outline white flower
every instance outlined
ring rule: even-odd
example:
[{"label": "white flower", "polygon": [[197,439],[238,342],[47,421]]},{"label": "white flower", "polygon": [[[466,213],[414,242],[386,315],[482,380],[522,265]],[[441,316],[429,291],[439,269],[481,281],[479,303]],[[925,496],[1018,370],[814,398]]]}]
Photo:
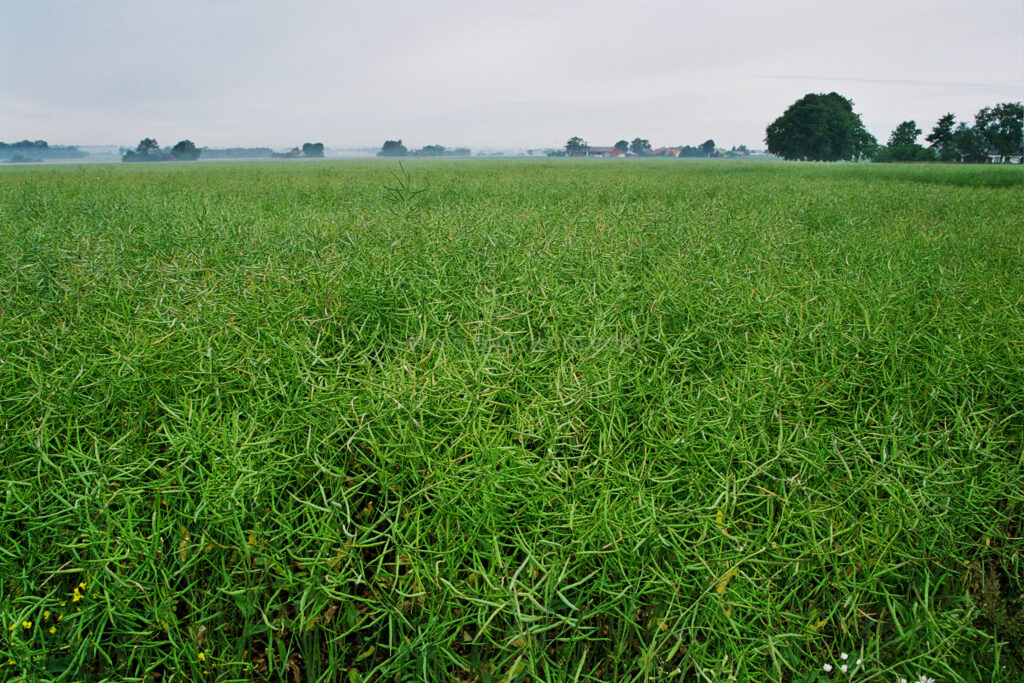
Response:
[{"label": "white flower", "polygon": [[898,681],[898,683],[908,683],[907,679],[905,678],[899,678]]},{"label": "white flower", "polygon": [[832,664],[827,663],[823,665],[823,670],[826,672],[831,672],[833,668]]},{"label": "white flower", "polygon": [[859,667],[863,666],[863,659],[859,658],[858,658],[856,662],[856,666]]},{"label": "white flower", "polygon": [[845,661],[846,660],[847,660],[849,656],[847,653],[843,652],[842,654],[841,652],[840,658]]},{"label": "white flower", "polygon": [[848,669],[848,665],[844,664],[841,666],[841,670],[843,673],[847,673]]}]

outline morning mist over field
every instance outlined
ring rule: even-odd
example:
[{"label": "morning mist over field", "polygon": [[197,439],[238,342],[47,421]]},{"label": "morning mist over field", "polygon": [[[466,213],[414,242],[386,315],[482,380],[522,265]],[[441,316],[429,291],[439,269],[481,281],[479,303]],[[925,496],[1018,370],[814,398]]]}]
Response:
[{"label": "morning mist over field", "polygon": [[560,147],[571,134],[605,146],[637,135],[666,145],[712,138],[725,146],[763,147],[764,127],[803,93],[838,91],[855,102],[868,130],[881,140],[902,120],[915,119],[925,128],[947,111],[964,120],[995,102],[1018,100],[1024,87],[1024,5],[1014,0],[985,0],[966,6],[961,2],[727,2],[523,2],[500,4],[450,1],[353,3],[248,1],[141,3],[112,0],[45,0],[30,3],[2,0],[0,21],[6,29],[0,59],[7,66],[0,75],[0,140],[44,139],[56,144],[129,144],[151,135],[169,142],[187,138],[209,146],[293,145],[297,139],[322,140],[330,147],[377,147],[384,139],[401,138],[414,146]]}]

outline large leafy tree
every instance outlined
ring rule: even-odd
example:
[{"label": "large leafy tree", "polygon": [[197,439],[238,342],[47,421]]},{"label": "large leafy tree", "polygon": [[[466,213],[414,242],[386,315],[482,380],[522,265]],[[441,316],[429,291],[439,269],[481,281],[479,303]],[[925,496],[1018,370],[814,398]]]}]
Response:
[{"label": "large leafy tree", "polygon": [[383,144],[382,149],[378,152],[378,156],[406,156],[409,150],[402,144],[402,139],[398,140],[388,140]]},{"label": "large leafy tree", "polygon": [[961,161],[969,163],[984,162],[987,158],[988,144],[983,134],[975,127],[968,126],[965,122],[960,122],[952,133],[952,145]]},{"label": "large leafy tree", "polygon": [[137,154],[145,156],[153,152],[159,151],[159,144],[155,139],[149,138],[145,138],[138,143],[135,151]]},{"label": "large leafy tree", "polygon": [[884,149],[878,150],[874,156],[875,161],[889,162],[894,161],[933,161],[936,157],[935,151],[924,147],[917,143],[917,138],[921,135],[922,131],[913,120],[902,122],[894,129],[889,138],[888,144]]},{"label": "large leafy tree", "polygon": [[324,147],[323,143],[309,143],[307,142],[302,145],[303,156],[313,158],[324,158]]},{"label": "large leafy tree", "polygon": [[889,137],[888,146],[893,147],[915,145],[918,137],[924,132],[919,128],[914,120],[901,122]]},{"label": "large leafy tree", "polygon": [[615,143],[614,148],[618,150],[620,153],[624,154],[629,151],[629,143],[623,139]]},{"label": "large leafy tree", "polygon": [[651,153],[652,149],[651,143],[646,139],[642,139],[638,137],[633,139],[629,146],[630,151],[638,155],[648,155]]},{"label": "large leafy tree", "polygon": [[1024,105],[1020,102],[998,104],[994,107],[986,107],[977,113],[975,119],[975,126],[987,142],[991,150],[995,150],[1004,157],[1016,155],[1020,155],[1024,149]]},{"label": "large leafy tree", "polygon": [[172,148],[171,153],[176,160],[186,160],[191,161],[198,160],[202,150],[197,148],[193,142],[189,140],[181,140]]},{"label": "large leafy tree", "polygon": [[950,161],[958,159],[959,156],[956,151],[953,141],[954,132],[956,123],[954,114],[948,113],[939,119],[929,135],[925,139],[930,143],[930,147],[938,153],[940,159],[944,161]]},{"label": "large leafy tree", "polygon": [[121,160],[127,162],[156,161],[172,160],[174,157],[168,154],[161,154],[159,145],[155,139],[149,138],[145,138],[139,142],[135,150],[126,150]]},{"label": "large leafy tree", "polygon": [[565,154],[568,156],[572,156],[585,153],[589,147],[588,143],[578,136],[574,136],[568,140],[565,146]]},{"label": "large leafy tree", "polygon": [[864,127],[859,115],[853,111],[853,102],[835,92],[826,94],[808,94],[790,106],[781,116],[768,126],[765,140],[771,153],[789,160],[809,160],[824,161],[855,160],[869,155],[878,142]]},{"label": "large leafy tree", "polygon": [[708,139],[699,147],[705,156],[709,157],[714,154],[716,145],[714,139]]}]

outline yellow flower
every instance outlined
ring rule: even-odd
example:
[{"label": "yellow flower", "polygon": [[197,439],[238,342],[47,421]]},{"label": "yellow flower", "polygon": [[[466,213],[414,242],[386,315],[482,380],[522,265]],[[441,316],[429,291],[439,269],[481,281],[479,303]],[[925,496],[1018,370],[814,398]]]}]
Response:
[{"label": "yellow flower", "polygon": [[25,629],[31,629],[32,627],[32,622],[30,621],[23,621],[21,626]]},{"label": "yellow flower", "polygon": [[78,586],[80,589],[85,590],[87,586],[87,585],[85,582],[81,582]]},{"label": "yellow flower", "polygon": [[198,654],[198,659],[201,661],[205,661],[206,656],[204,651],[200,651]]},{"label": "yellow flower", "polygon": [[48,621],[51,613],[48,611],[44,611],[43,615],[44,621]]},{"label": "yellow flower", "polygon": [[8,666],[14,666],[16,663],[17,662],[13,659],[9,659],[8,664]]},{"label": "yellow flower", "polygon": [[49,632],[51,635],[55,633],[56,632],[56,628],[53,626],[51,626],[49,630]]},{"label": "yellow flower", "polygon": [[61,614],[57,614],[56,619],[57,623],[61,621],[63,617]]},{"label": "yellow flower", "polygon": [[79,602],[82,598],[83,597],[79,591],[80,590],[76,587],[73,592],[72,601],[73,602]]}]

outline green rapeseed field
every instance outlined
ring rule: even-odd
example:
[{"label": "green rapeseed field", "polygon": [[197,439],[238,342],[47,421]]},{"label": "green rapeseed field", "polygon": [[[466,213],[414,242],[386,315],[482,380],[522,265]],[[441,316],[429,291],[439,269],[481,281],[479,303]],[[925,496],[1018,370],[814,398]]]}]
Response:
[{"label": "green rapeseed field", "polygon": [[1024,665],[1024,168],[538,160],[534,161],[217,163],[4,168],[0,176],[0,679],[16,681],[815,681],[1020,681]]}]

